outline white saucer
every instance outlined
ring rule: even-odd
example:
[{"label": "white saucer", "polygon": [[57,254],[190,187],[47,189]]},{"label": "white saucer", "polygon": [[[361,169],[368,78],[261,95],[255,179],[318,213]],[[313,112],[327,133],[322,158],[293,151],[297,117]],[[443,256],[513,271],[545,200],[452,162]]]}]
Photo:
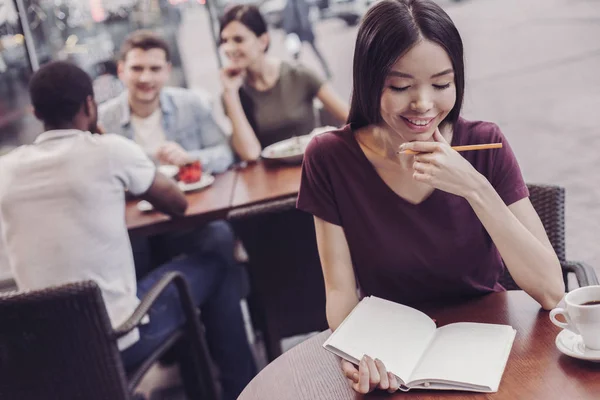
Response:
[{"label": "white saucer", "polygon": [[[197,182],[189,184],[186,184],[182,182],[178,182],[179,188],[184,192],[188,192],[203,189],[213,184],[215,179],[214,175],[207,174],[203,174],[200,180]],[[153,210],[152,204],[145,200],[140,200],[136,206],[139,211],[145,212],[149,212]]]},{"label": "white saucer", "polygon": [[159,165],[157,168],[159,172],[160,172],[170,178],[174,178],[178,173],[179,171],[179,167],[175,165]]},{"label": "white saucer", "polygon": [[600,362],[600,350],[593,350],[586,348],[580,335],[566,329],[563,329],[556,337],[555,343],[558,349],[564,354],[576,358],[593,362]]},{"label": "white saucer", "polygon": [[199,190],[207,187],[213,184],[215,179],[214,175],[207,174],[203,174],[200,180],[196,182],[188,184],[182,182],[178,182],[179,188],[184,192]]},{"label": "white saucer", "polygon": [[142,200],[138,202],[136,206],[137,207],[139,211],[146,212],[152,211],[153,209],[153,208],[152,204],[145,200]]}]

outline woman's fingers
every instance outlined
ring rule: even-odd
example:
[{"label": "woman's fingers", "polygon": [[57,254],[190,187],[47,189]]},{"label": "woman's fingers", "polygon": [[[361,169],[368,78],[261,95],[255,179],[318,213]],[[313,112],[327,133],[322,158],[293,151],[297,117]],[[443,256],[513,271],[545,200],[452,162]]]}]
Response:
[{"label": "woman's fingers", "polygon": [[377,388],[393,393],[399,389],[399,382],[393,373],[388,372],[382,361],[378,359],[373,360],[370,356],[365,355],[361,360],[357,369],[354,365],[342,359],[342,370],[346,378],[350,379],[352,388],[358,393],[365,394],[370,392]]},{"label": "woman's fingers", "polygon": [[442,143],[436,142],[421,142],[417,141],[415,142],[409,142],[403,143],[400,147],[400,151],[410,150],[419,153],[431,153],[436,151],[440,149]]},{"label": "woman's fingers", "polygon": [[372,391],[374,389],[379,385],[380,381],[380,375],[377,367],[374,360],[370,357],[369,356],[365,356],[366,361],[369,369],[369,391]]},{"label": "woman's fingers", "polygon": [[395,375],[390,372],[388,372],[387,375],[389,383],[389,385],[388,392],[392,393],[396,392],[399,388],[399,384],[398,380]]},{"label": "woman's fingers", "polygon": [[376,361],[374,361],[378,371],[380,379],[379,384],[379,388],[383,390],[387,390],[389,388],[389,384],[388,373],[385,366],[381,360],[377,359],[374,360]]},{"label": "woman's fingers", "polygon": [[360,393],[365,394],[370,391],[370,370],[365,356],[364,355],[360,362],[359,367],[359,381],[356,385],[355,390]]},{"label": "woman's fingers", "polygon": [[359,379],[359,373],[357,368],[351,363],[345,360],[342,360],[341,367],[342,365],[342,370],[345,376],[353,382],[351,383],[358,383]]}]

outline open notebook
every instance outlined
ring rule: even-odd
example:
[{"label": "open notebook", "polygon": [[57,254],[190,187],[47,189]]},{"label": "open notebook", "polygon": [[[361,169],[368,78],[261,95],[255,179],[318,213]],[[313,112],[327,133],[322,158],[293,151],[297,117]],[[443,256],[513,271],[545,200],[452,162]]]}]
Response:
[{"label": "open notebook", "polygon": [[366,354],[373,358],[379,358],[385,365],[388,370],[400,379],[401,390],[422,389],[460,390],[482,392],[496,392],[498,388],[515,336],[516,332],[511,326],[479,323],[454,323],[436,329],[436,323],[422,312],[406,306],[372,296],[362,300],[323,345],[325,349],[355,364]]}]

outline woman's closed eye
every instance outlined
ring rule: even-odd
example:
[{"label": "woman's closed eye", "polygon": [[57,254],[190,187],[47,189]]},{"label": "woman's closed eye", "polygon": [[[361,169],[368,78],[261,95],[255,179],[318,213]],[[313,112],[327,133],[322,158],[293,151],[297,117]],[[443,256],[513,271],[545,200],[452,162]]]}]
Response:
[{"label": "woman's closed eye", "polygon": [[451,84],[451,82],[448,83],[443,85],[435,85],[434,83],[433,87],[437,90],[443,90],[449,88]]},{"label": "woman's closed eye", "polygon": [[409,86],[400,87],[396,86],[389,86],[390,89],[396,92],[401,92],[406,90],[411,87]]}]

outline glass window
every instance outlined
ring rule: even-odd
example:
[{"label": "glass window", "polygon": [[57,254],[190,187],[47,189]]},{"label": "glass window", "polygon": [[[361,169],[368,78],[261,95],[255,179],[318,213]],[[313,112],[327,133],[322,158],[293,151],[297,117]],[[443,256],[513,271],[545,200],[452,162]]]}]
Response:
[{"label": "glass window", "polygon": [[15,146],[27,140],[26,136],[29,131],[31,137],[41,130],[41,126],[30,111],[28,92],[27,87],[31,72],[31,67],[26,51],[25,42],[16,7],[12,0],[0,0],[0,155]]}]

